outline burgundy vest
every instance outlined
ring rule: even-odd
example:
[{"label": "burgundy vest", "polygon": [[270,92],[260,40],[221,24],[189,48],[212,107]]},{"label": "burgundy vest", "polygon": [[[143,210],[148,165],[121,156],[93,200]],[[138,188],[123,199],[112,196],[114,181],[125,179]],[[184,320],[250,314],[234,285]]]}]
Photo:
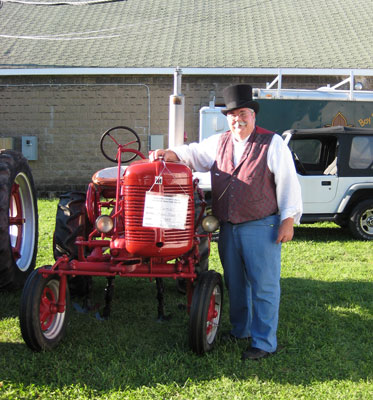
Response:
[{"label": "burgundy vest", "polygon": [[211,169],[212,195],[212,213],[221,221],[228,221],[232,223],[240,223],[248,221],[260,219],[278,212],[274,177],[267,165],[267,157],[268,149],[274,134],[257,126],[253,133],[250,135],[240,162],[234,168],[233,153],[233,141],[231,132],[229,131],[221,135],[218,145],[216,160]]}]

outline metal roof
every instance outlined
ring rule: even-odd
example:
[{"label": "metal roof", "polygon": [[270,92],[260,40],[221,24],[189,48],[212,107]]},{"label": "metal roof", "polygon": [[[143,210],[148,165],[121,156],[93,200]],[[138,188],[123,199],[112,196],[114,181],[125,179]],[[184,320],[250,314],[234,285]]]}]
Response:
[{"label": "metal roof", "polygon": [[373,20],[371,16],[373,0],[237,0],[79,0],[1,0],[0,5],[0,69],[56,69],[95,68],[151,71],[172,69],[176,67],[227,72],[237,69],[249,70],[286,68],[299,69],[373,69],[371,46],[373,39]]}]

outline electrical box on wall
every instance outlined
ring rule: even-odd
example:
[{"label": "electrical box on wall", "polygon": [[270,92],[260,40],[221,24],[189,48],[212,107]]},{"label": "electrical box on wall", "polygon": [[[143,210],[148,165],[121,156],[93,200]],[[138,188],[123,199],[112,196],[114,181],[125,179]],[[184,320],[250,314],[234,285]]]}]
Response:
[{"label": "electrical box on wall", "polygon": [[37,137],[35,136],[22,136],[22,153],[24,157],[28,160],[37,160],[38,158],[38,144]]}]

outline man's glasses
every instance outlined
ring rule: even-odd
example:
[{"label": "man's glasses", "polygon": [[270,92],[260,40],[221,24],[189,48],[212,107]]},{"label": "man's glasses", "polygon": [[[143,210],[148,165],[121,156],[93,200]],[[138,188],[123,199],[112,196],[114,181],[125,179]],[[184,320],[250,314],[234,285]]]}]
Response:
[{"label": "man's glasses", "polygon": [[249,116],[254,114],[254,111],[250,109],[248,110],[250,111],[240,111],[238,114],[228,113],[226,117],[231,119],[239,117],[240,118],[245,118]]}]

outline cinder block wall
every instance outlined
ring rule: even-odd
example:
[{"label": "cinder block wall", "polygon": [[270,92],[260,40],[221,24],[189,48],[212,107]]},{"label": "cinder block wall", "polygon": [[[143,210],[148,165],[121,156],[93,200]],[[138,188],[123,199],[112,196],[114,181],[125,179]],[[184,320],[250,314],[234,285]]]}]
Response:
[{"label": "cinder block wall", "polygon": [[[43,196],[69,190],[85,190],[94,172],[102,168],[115,165],[104,158],[100,151],[99,142],[102,133],[108,129],[120,125],[127,126],[135,130],[140,137],[144,154],[148,154],[148,138],[150,134],[164,134],[164,143],[167,148],[168,138],[169,97],[173,92],[173,75],[168,76],[92,77],[4,77],[0,78],[0,137],[13,137],[15,149],[20,150],[21,136],[36,136],[38,140],[38,160],[29,162],[39,195]],[[256,87],[265,87],[265,83],[273,78],[260,77],[202,76],[182,76],[182,91],[185,96],[185,128],[189,142],[198,140],[199,114],[200,108],[207,105],[214,96],[217,104],[222,104],[222,88],[233,83],[249,83]],[[295,77],[287,82],[288,87],[305,87],[314,88],[330,82],[316,78],[305,78]]]}]

